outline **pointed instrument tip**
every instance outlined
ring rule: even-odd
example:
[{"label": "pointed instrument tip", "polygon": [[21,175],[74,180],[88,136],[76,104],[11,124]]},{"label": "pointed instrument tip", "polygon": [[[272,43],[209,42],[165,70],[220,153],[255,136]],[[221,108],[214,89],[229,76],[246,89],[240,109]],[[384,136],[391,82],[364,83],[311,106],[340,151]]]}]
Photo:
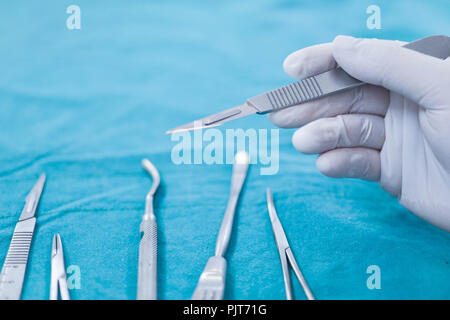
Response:
[{"label": "pointed instrument tip", "polygon": [[241,151],[237,152],[234,159],[235,163],[236,164],[240,164],[247,165],[250,163],[249,154],[245,151]]},{"label": "pointed instrument tip", "polygon": [[270,218],[272,222],[277,216],[275,206],[274,204],[272,192],[270,188],[267,188],[266,192],[267,200],[267,205],[269,213]]},{"label": "pointed instrument tip", "polygon": [[45,182],[46,180],[46,173],[42,173],[38,181],[40,181]]},{"label": "pointed instrument tip", "polygon": [[268,206],[273,206],[273,197],[271,189],[268,187],[266,190],[266,194]]},{"label": "pointed instrument tip", "polygon": [[166,131],[165,134],[172,134],[180,132],[193,130],[193,128],[183,128],[177,127]]},{"label": "pointed instrument tip", "polygon": [[44,173],[42,173],[35,185],[33,189],[36,190],[41,190],[38,192],[42,191],[43,188],[45,184],[46,180],[46,174]]},{"label": "pointed instrument tip", "polygon": [[42,173],[38,180],[36,182],[31,191],[28,195],[27,197],[29,197],[32,195],[36,195],[39,197],[44,187],[46,180],[46,174],[44,173]]},{"label": "pointed instrument tip", "polygon": [[61,238],[59,233],[57,233],[53,235],[52,244],[52,257],[56,256],[62,249],[62,243]]},{"label": "pointed instrument tip", "polygon": [[159,173],[157,169],[152,162],[148,159],[144,158],[145,159],[142,159],[141,163],[143,167],[151,176],[153,180],[153,184],[150,191],[149,190],[149,194],[155,194],[156,190],[159,186],[160,182],[160,177]]},{"label": "pointed instrument tip", "polygon": [[166,131],[166,134],[170,134],[182,132],[198,130],[211,128],[221,126],[225,120],[212,122],[211,120],[206,120],[204,119],[208,119],[212,116],[206,118],[198,120],[170,129],[171,130]]},{"label": "pointed instrument tip", "polygon": [[207,126],[196,127],[190,126],[185,125],[185,126],[174,128],[169,130],[164,133],[168,134],[172,134],[182,132],[192,131],[194,130],[206,128]]},{"label": "pointed instrument tip", "polygon": [[57,234],[54,234],[52,240],[52,257],[54,257],[57,253]]},{"label": "pointed instrument tip", "polygon": [[25,202],[26,202],[21,214],[18,221],[22,221],[30,218],[34,216],[40,200],[42,192],[44,188],[46,177],[45,173],[43,173],[39,178],[31,190],[26,197]]}]

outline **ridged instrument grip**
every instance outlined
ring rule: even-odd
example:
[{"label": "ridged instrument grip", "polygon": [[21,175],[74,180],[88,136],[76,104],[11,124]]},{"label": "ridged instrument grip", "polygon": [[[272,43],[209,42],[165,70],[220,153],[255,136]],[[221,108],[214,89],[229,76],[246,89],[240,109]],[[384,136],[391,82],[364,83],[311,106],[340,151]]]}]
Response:
[{"label": "ridged instrument grip", "polygon": [[315,76],[313,76],[303,80],[295,82],[260,95],[248,99],[248,103],[257,109],[261,113],[285,108],[302,103],[307,101],[312,100],[324,95],[322,89]]},{"label": "ridged instrument grip", "polygon": [[[265,113],[289,107],[296,105],[331,94],[357,87],[366,84],[352,77],[341,68],[336,68],[290,84],[257,96],[251,98],[247,100],[248,104],[256,109],[258,113]],[[404,45],[404,47],[412,50],[438,58],[443,59],[447,58],[450,54],[450,37],[444,36],[431,36]]]},{"label": "ridged instrument grip", "polygon": [[314,76],[305,80],[296,82],[274,90],[267,93],[267,95],[274,109],[278,109],[290,106],[304,102],[318,97],[323,94],[321,89]]},{"label": "ridged instrument grip", "polygon": [[141,223],[140,229],[142,236],[139,247],[138,285],[137,300],[157,300],[157,225],[153,215],[150,219],[144,219]]},{"label": "ridged instrument grip", "polygon": [[364,83],[350,76],[342,68],[337,68],[290,84],[268,92],[251,98],[247,102],[261,113],[269,112],[282,109],[296,105],[325,96],[329,94],[356,87],[364,84]]},{"label": "ridged instrument grip", "polygon": [[14,232],[6,258],[0,276],[0,300],[19,300],[21,295],[22,288],[30,249],[34,230],[36,222],[36,217],[17,222]]}]

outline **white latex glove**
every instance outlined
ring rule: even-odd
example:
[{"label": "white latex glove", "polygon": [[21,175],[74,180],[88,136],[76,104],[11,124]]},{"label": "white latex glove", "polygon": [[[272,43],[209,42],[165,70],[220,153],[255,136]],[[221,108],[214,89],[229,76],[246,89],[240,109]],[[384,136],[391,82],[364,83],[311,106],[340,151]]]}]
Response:
[{"label": "white latex glove", "polygon": [[293,136],[292,141],[298,151],[309,154],[320,154],[316,163],[319,170],[327,176],[358,178],[379,182],[382,188],[398,198],[402,205],[420,217],[450,232],[450,59],[442,60],[401,47],[401,42],[372,39],[359,39],[339,35],[333,42],[306,48],[293,53],[284,62],[285,71],[294,78],[301,79],[326,71],[339,65],[352,76],[371,85],[367,85],[270,114],[270,121],[281,127],[300,127]]}]

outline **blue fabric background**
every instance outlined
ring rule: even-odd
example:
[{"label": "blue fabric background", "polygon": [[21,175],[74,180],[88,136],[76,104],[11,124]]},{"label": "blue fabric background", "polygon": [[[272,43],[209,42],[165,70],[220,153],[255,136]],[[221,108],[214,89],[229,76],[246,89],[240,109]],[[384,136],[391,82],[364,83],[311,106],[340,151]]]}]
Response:
[{"label": "blue fabric background", "polygon": [[[65,251],[66,266],[77,265],[81,268],[81,289],[70,291],[72,299],[135,299],[140,219],[144,210],[144,198],[152,182],[139,164],[147,156],[160,170],[162,182],[156,201],[156,213],[159,225],[159,299],[189,299],[209,255],[213,254],[215,241],[227,200],[231,171],[230,165],[174,165],[169,155],[174,144],[164,132],[175,126],[243,102],[246,98],[290,82],[281,67],[284,57],[298,48],[331,40],[338,34],[397,39],[409,41],[433,34],[450,34],[449,1],[377,1],[382,13],[382,30],[366,29],[366,8],[374,1],[163,1],[17,1],[0,2],[0,262],[4,258],[25,197],[41,172],[47,172],[48,179],[37,216],[37,225],[23,293],[24,299],[47,299],[49,294],[51,239],[55,231],[61,234]],[[376,184],[352,180],[335,180],[321,176],[314,167],[315,157],[298,154],[290,144],[291,130],[281,130],[280,135],[280,170],[276,176],[260,176],[258,164],[252,167],[241,200],[227,257],[229,264],[225,297],[229,299],[285,299],[281,268],[266,209],[265,188],[270,185],[274,193],[277,209],[295,255],[315,295],[320,299],[395,299],[450,298],[450,235],[420,220],[403,208]],[[82,30],[68,30],[66,8],[71,4],[79,5],[82,12]],[[265,117],[252,116],[225,126],[248,128],[274,128]],[[370,264],[381,267],[381,290],[368,290],[366,269]],[[297,298],[304,298],[298,283],[293,283]]]}]

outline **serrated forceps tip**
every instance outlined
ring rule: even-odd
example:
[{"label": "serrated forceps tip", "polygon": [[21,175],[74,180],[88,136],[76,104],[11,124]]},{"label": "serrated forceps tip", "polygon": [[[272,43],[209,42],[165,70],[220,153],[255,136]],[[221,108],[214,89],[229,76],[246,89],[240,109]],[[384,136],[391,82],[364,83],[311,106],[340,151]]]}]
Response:
[{"label": "serrated forceps tip", "polygon": [[294,257],[283,228],[279,219],[274,205],[272,193],[268,187],[266,192],[267,196],[267,202],[269,214],[273,232],[279,253],[281,262],[286,295],[287,300],[293,300],[293,295],[289,271],[289,264],[290,264],[308,300],[316,300],[306,281]]}]

